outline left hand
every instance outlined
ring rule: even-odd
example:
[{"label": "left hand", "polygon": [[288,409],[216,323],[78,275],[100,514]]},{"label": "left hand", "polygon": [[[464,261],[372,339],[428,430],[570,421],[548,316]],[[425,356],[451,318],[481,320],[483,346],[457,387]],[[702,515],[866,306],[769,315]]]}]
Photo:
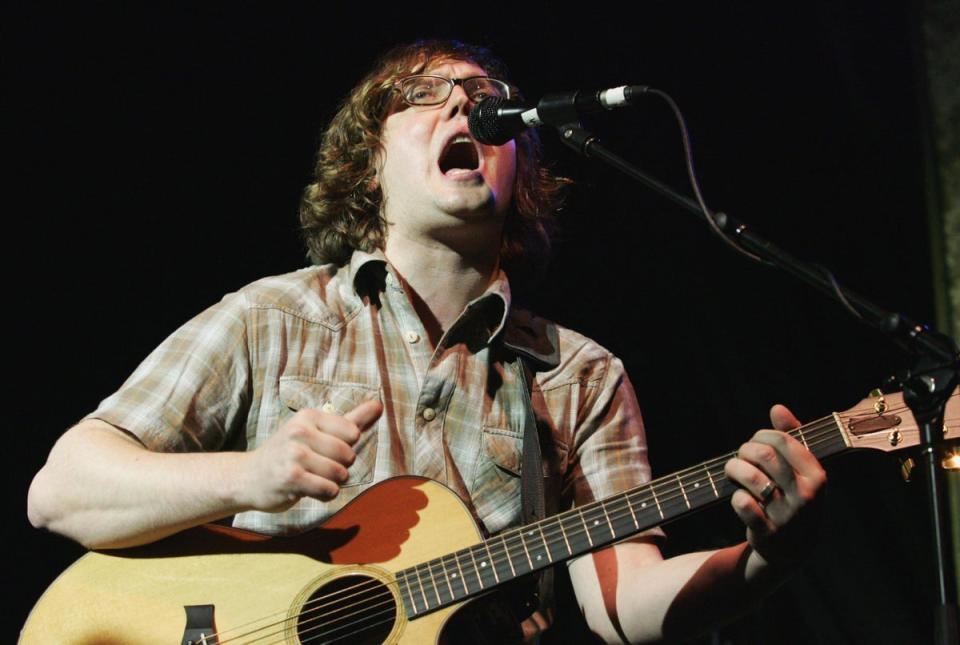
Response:
[{"label": "left hand", "polygon": [[727,478],[742,487],[733,494],[731,501],[734,510],[747,527],[747,541],[769,563],[797,560],[812,544],[811,534],[816,513],[816,502],[822,498],[826,482],[826,473],[814,455],[798,441],[785,433],[801,424],[785,406],[775,404],[769,413],[775,430],[760,430],[740,448],[737,455],[725,464]]}]

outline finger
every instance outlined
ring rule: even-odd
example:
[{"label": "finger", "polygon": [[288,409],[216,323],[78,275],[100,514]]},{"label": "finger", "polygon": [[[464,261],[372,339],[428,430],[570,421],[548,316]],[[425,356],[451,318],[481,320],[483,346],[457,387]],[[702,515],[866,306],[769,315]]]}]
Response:
[{"label": "finger", "polygon": [[324,501],[328,501],[336,497],[339,492],[340,488],[337,482],[331,479],[303,469],[296,474],[291,483],[299,497],[312,497]]},{"label": "finger", "polygon": [[[741,446],[737,454],[740,459],[746,461],[760,469],[767,477],[771,481],[785,491],[792,491],[795,485],[795,476],[792,468],[776,447],[767,442],[755,441],[749,441]],[[767,485],[767,481],[761,483],[761,488],[756,491],[751,488],[751,492],[763,491]],[[766,503],[765,496],[761,494],[757,498]]]},{"label": "finger", "polygon": [[742,522],[752,531],[756,534],[762,536],[769,535],[775,532],[776,528],[772,521],[766,517],[763,509],[754,497],[749,493],[742,489],[736,490],[731,498],[731,506]]},{"label": "finger", "polygon": [[370,400],[362,403],[355,407],[343,417],[354,424],[362,432],[373,426],[383,412],[383,406],[381,402],[377,400]]},{"label": "finger", "polygon": [[312,452],[308,452],[301,461],[302,468],[307,472],[328,480],[336,484],[341,484],[347,481],[349,476],[348,467],[343,462],[325,455]]},{"label": "finger", "polygon": [[771,422],[774,428],[781,431],[788,431],[798,427],[802,424],[787,407],[781,404],[775,404],[770,411],[770,416]]},{"label": "finger", "polygon": [[771,483],[776,486],[777,482],[755,465],[743,459],[734,458],[727,461],[724,469],[728,478],[740,486],[757,501],[768,505],[777,493],[774,489],[772,492],[769,487]]},{"label": "finger", "polygon": [[356,458],[356,454],[351,445],[333,434],[322,432],[313,431],[307,435],[303,443],[305,443],[312,453],[336,462],[347,468],[353,464]]},{"label": "finger", "polygon": [[784,432],[772,430],[761,430],[754,435],[751,440],[753,442],[766,444],[773,447],[783,458],[796,475],[822,484],[821,480],[825,480],[825,472],[816,457],[804,446],[797,440]]},{"label": "finger", "polygon": [[355,423],[344,415],[325,412],[321,410],[310,408],[305,408],[297,412],[293,420],[316,432],[334,436],[351,446],[359,439],[361,432]]}]

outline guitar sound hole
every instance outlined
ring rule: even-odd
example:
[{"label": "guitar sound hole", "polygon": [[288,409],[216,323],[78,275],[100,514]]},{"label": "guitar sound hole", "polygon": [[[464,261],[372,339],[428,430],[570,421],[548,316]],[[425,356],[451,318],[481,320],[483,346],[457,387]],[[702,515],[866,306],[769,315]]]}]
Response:
[{"label": "guitar sound hole", "polygon": [[297,632],[301,643],[383,644],[393,628],[395,621],[396,603],[393,595],[385,584],[374,578],[362,575],[347,575],[335,579],[317,589],[307,600],[298,619]]}]

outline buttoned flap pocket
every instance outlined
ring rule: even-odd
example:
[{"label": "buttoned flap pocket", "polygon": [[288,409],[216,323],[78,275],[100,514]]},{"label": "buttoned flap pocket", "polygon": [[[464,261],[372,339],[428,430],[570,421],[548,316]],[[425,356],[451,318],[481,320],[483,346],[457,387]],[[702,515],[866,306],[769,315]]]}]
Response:
[{"label": "buttoned flap pocket", "polygon": [[520,508],[522,436],[503,429],[484,427],[482,431],[482,443],[470,495],[478,517],[488,532],[493,534],[514,523],[519,518]]},{"label": "buttoned flap pocket", "polygon": [[[310,408],[337,415],[342,416],[363,402],[371,400],[382,400],[378,388],[357,384],[330,383],[322,381],[297,378],[282,377],[279,382],[279,397],[287,412],[283,417],[284,422],[300,410]],[[371,428],[363,432],[354,449],[357,458],[349,470],[349,478],[340,488],[370,483],[374,477],[377,453],[377,432],[379,422]]]},{"label": "buttoned flap pocket", "polygon": [[522,436],[507,430],[483,427],[483,447],[486,457],[496,466],[503,476],[510,477],[520,477],[522,470]]}]

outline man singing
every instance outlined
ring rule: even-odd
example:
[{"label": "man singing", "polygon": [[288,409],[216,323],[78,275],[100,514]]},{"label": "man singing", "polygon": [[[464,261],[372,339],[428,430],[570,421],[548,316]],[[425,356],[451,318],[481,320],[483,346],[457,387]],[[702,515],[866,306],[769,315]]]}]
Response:
[{"label": "man singing", "polygon": [[[323,136],[314,181],[305,191],[300,217],[313,266],[284,276],[263,279],[233,293],[182,327],[153,352],[118,391],[58,441],[29,490],[30,521],[98,550],[144,544],[196,525],[232,516],[233,526],[284,535],[316,526],[377,482],[405,473],[435,479],[456,492],[490,535],[521,524],[520,454],[530,405],[540,428],[544,467],[560,484],[548,503],[562,509],[609,497],[650,480],[644,429],[634,393],[620,361],[593,341],[512,306],[510,284],[534,279],[549,250],[549,233],[563,183],[540,165],[537,136],[529,130],[503,146],[480,145],[470,135],[466,119],[476,103],[488,96],[516,97],[503,65],[485,49],[454,42],[429,41],[395,48],[352,90]],[[772,410],[773,430],[759,431],[726,466],[726,475],[740,486],[731,505],[747,527],[745,543],[724,549],[663,559],[656,544],[663,534],[656,529],[569,562],[569,576],[590,629],[610,643],[683,639],[733,617],[785,578],[805,554],[797,545],[809,542],[811,507],[824,487],[825,473],[811,453],[783,432],[798,424],[785,407]],[[522,631],[529,639],[549,625],[548,610],[525,618]],[[525,369],[533,376],[532,388],[525,388]]]}]

